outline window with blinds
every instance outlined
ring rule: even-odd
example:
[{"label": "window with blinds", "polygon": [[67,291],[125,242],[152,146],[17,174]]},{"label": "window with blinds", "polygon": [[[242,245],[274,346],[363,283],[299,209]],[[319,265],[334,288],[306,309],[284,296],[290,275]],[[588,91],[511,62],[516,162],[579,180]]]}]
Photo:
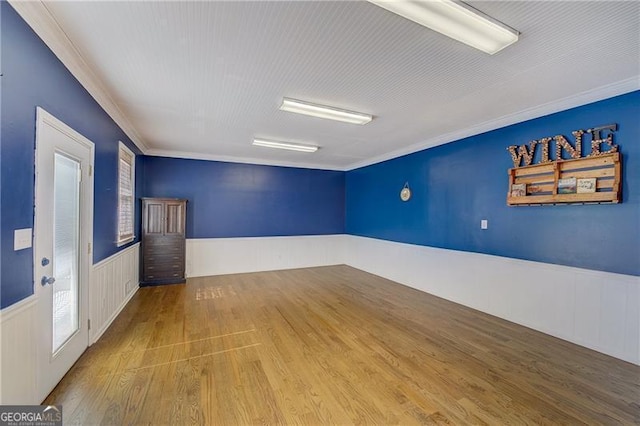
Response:
[{"label": "window with blinds", "polygon": [[135,156],[132,151],[125,146],[121,141],[119,144],[119,163],[118,198],[118,234],[117,243],[119,246],[125,244],[134,240],[134,199],[135,171]]}]

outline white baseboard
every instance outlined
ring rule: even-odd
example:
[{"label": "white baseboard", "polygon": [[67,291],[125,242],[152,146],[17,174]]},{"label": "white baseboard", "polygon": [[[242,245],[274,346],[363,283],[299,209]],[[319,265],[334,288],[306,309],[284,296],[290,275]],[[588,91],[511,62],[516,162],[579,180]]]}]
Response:
[{"label": "white baseboard", "polygon": [[351,266],[426,292],[595,350],[632,363],[640,365],[640,277],[549,264],[474,253],[434,248],[354,236],[345,236],[345,263]]},{"label": "white baseboard", "polygon": [[138,243],[125,249],[94,265],[91,272],[90,305],[91,328],[89,332],[89,343],[92,344],[96,342],[126,305],[139,288],[139,262],[140,244]]},{"label": "white baseboard", "polygon": [[240,238],[188,239],[186,245],[186,271],[187,277],[193,277],[252,272],[332,265],[344,263],[344,241],[345,235],[321,235],[319,236],[262,237]]}]

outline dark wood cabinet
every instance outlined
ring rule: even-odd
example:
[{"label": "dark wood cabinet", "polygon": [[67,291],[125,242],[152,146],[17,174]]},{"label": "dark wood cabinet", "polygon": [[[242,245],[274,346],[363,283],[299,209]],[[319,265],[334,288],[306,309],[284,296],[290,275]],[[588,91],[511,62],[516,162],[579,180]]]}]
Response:
[{"label": "dark wood cabinet", "polygon": [[142,276],[141,285],[154,285],[178,283],[185,282],[185,240],[186,206],[187,200],[167,198],[142,198]]}]

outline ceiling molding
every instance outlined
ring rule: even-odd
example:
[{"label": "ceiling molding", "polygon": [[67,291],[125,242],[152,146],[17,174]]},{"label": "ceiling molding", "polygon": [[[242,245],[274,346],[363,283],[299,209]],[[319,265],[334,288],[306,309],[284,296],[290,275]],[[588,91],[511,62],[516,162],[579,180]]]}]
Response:
[{"label": "ceiling molding", "polygon": [[590,90],[558,100],[527,109],[485,122],[476,126],[442,135],[374,157],[351,164],[343,169],[347,171],[371,165],[413,153],[487,132],[566,110],[620,95],[640,90],[640,76],[631,78]]},{"label": "ceiling molding", "polygon": [[148,146],[136,130],[125,114],[116,103],[105,86],[81,55],[79,51],[69,39],[47,7],[42,1],[25,1],[9,0],[10,4],[36,33],[95,100],[144,154],[149,150]]},{"label": "ceiling molding", "polygon": [[518,112],[465,129],[453,132],[433,138],[371,158],[353,163],[345,167],[332,167],[320,164],[265,160],[257,158],[207,155],[189,152],[149,149],[145,155],[179,158],[251,164],[343,171],[348,171],[382,162],[480,134],[551,114],[638,90],[640,90],[640,77],[635,77],[617,82]]},{"label": "ceiling molding", "polygon": [[[520,103],[520,107],[512,107],[516,112],[506,114],[492,120],[484,121],[474,125],[461,126],[461,129],[423,140],[428,134],[417,131],[404,139],[402,143],[408,144],[401,148],[393,149],[399,145],[386,144],[390,151],[383,154],[369,156],[372,151],[366,152],[355,151],[350,154],[348,159],[342,158],[338,167],[325,164],[339,156],[330,157],[331,150],[326,151],[327,156],[311,156],[289,157],[281,156],[284,160],[269,159],[228,155],[203,154],[194,152],[179,151],[160,149],[152,149],[153,137],[148,135],[148,140],[142,139],[141,134],[151,135],[156,134],[145,128],[144,122],[137,123],[137,130],[125,109],[134,107],[125,106],[123,94],[118,95],[117,89],[122,89],[121,85],[110,90],[99,75],[108,75],[97,72],[101,70],[88,65],[95,62],[89,57],[90,51],[85,49],[87,57],[82,57],[79,48],[82,42],[81,37],[72,42],[70,37],[73,32],[66,33],[61,27],[65,24],[64,15],[55,8],[56,3],[39,0],[30,1],[8,0],[12,6],[78,80],[81,84],[107,113],[146,155],[228,162],[333,170],[351,170],[388,160],[497,129],[568,109],[640,89],[640,78],[637,74],[637,68],[633,71],[636,75],[630,78],[591,89],[557,100],[522,109],[526,103]],[[220,57],[210,64],[214,69],[224,69],[228,67],[233,71],[233,64],[242,64],[242,61],[234,62],[234,51],[220,53]],[[377,8],[363,8],[356,11],[370,13],[372,19],[378,19],[381,24],[388,14],[379,14]],[[542,66],[535,61],[536,71],[532,67],[521,70],[521,75],[537,73],[549,68],[546,63]],[[174,130],[178,140],[183,137],[184,128],[178,127],[184,123],[171,124],[170,130]],[[590,79],[592,87],[610,80],[594,78]],[[423,47],[436,49],[439,45],[435,38]],[[623,49],[613,52],[620,55],[628,51],[628,44],[622,44]],[[486,80],[480,79],[477,87],[481,89],[487,89]],[[461,64],[476,64],[472,59],[465,59],[454,63]],[[407,29],[404,33],[407,40],[414,40],[413,33]],[[518,85],[504,86],[505,93],[511,93]],[[339,9],[328,7],[325,16],[332,17],[332,13]],[[516,7],[513,12],[515,17],[525,19],[527,15],[517,15],[520,8]],[[610,77],[610,79],[622,78],[633,74],[619,72],[618,77]],[[121,109],[115,101],[115,96],[119,96],[123,101]],[[491,67],[484,67],[485,75],[492,76]],[[564,61],[568,56],[563,54],[559,57],[556,51],[556,59]],[[402,64],[410,70],[412,61],[408,60]],[[285,15],[291,12],[291,7],[279,11]],[[538,55],[549,54],[547,50],[539,49]],[[232,72],[228,78],[233,82],[237,76]],[[325,49],[322,54],[331,56],[333,52]],[[370,19],[365,19],[361,24],[370,26]],[[301,133],[306,128],[302,125],[295,130]],[[381,134],[391,134],[392,128],[386,128],[387,132],[381,132]],[[513,60],[517,59],[518,52],[512,51]],[[605,41],[612,46],[611,35]],[[509,62],[505,69],[512,67],[515,62]],[[442,89],[447,87],[445,81],[440,83]],[[542,76],[550,80],[553,74],[545,75]],[[221,114],[219,120],[226,119],[227,115]],[[588,51],[584,54],[599,54],[598,52]],[[415,121],[416,117],[409,117],[408,122]],[[506,110],[502,110],[494,115],[504,114]],[[392,137],[388,138],[392,140],[378,142],[395,142]],[[304,162],[298,163],[294,158],[299,158]],[[73,22],[73,13],[68,19]],[[161,11],[165,9],[158,8],[152,10]],[[265,84],[261,83],[256,88],[260,88]],[[76,18],[75,22],[85,22]],[[530,32],[530,36],[534,36],[536,32]],[[540,102],[545,98],[535,98]],[[334,135],[333,140],[341,140]],[[52,11],[56,13],[58,20],[54,16]],[[406,92],[407,86],[401,86]],[[250,127],[249,132],[256,131]],[[394,70],[397,62],[393,62]],[[581,85],[582,89],[589,86]],[[293,44],[299,47],[303,44]],[[464,66],[456,69],[466,69]],[[254,19],[261,19],[258,15]],[[540,82],[546,81],[543,77]],[[474,123],[470,120],[465,123]],[[289,122],[282,120],[283,124]],[[225,54],[230,57],[225,59]],[[287,130],[291,127],[288,123]],[[602,70],[601,74],[607,74]],[[531,99],[531,103],[537,102]],[[239,104],[236,108],[243,106]],[[334,134],[327,132],[330,136]],[[359,93],[354,89],[354,93]],[[309,162],[304,161],[308,158]]]},{"label": "ceiling molding", "polygon": [[[293,162],[274,160],[267,160],[258,158],[246,157],[223,156],[202,154],[190,152],[185,152],[169,150],[149,149],[144,155],[161,157],[200,160],[226,162],[233,163],[261,165],[300,168],[339,171],[346,171],[345,167],[333,167],[318,163],[309,163]],[[299,153],[302,155],[314,155],[307,153]]]}]

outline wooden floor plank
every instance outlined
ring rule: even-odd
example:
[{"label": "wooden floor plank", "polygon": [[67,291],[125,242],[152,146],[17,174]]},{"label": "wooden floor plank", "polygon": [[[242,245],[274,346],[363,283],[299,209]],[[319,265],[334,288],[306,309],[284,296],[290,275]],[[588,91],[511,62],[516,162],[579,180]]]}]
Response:
[{"label": "wooden floor plank", "polygon": [[89,348],[44,403],[63,405],[67,424],[216,424],[227,425],[260,424],[489,424],[640,424],[640,371],[639,367],[346,266],[336,266],[188,279],[187,284],[141,288],[98,343]]}]

